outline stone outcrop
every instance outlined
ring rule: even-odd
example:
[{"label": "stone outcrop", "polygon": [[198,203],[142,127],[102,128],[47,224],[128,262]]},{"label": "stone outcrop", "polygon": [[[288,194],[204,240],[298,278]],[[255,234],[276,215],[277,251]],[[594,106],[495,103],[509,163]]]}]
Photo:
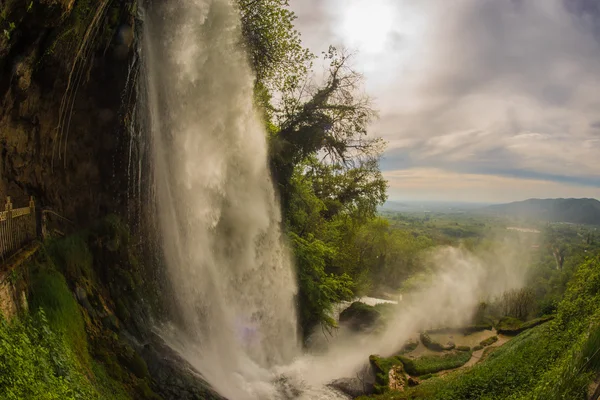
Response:
[{"label": "stone outcrop", "polygon": [[42,207],[51,209],[82,226],[108,212],[122,213],[127,195],[127,175],[123,173],[127,164],[129,136],[126,129],[133,92],[132,46],[135,24],[134,1],[42,0],[33,2],[11,1],[0,3],[0,193],[0,198],[9,195],[18,202],[34,195]]},{"label": "stone outcrop", "polygon": [[340,323],[344,324],[354,331],[365,331],[374,327],[381,317],[381,313],[374,307],[360,302],[353,302],[350,306],[341,312],[339,318]]}]

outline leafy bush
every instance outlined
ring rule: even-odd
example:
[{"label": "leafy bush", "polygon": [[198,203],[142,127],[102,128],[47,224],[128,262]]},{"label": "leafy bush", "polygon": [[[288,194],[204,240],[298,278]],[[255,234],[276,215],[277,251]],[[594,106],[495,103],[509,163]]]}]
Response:
[{"label": "leafy bush", "polygon": [[26,399],[126,399],[122,389],[111,387],[110,382],[102,378],[102,368],[94,366],[94,372],[99,372],[95,382],[90,381],[85,370],[80,366],[80,362],[73,354],[73,350],[66,346],[64,340],[52,330],[51,325],[42,310],[33,316],[28,316],[20,320],[14,320],[9,323],[5,320],[0,320],[0,390],[0,398],[9,400]]},{"label": "leafy bush", "polygon": [[458,346],[457,345],[456,350],[466,352],[471,351],[471,348],[468,346]]},{"label": "leafy bush", "polygon": [[[67,377],[71,378],[71,371],[64,358],[63,345],[52,333],[42,312],[36,319],[27,318],[23,321],[15,321],[9,324],[4,318],[0,322],[0,377],[0,399],[75,399],[75,391],[69,383]],[[80,396],[84,394],[80,392]]]},{"label": "leafy bush", "polygon": [[310,235],[307,240],[291,232],[289,234],[296,258],[299,289],[300,315],[301,326],[305,332],[309,330],[317,324],[321,324],[325,327],[333,327],[337,325],[336,321],[329,315],[334,304],[344,300],[350,299],[353,295],[352,289],[353,285],[351,278],[345,274],[338,276],[325,272],[325,259],[333,255],[334,250],[323,242]]}]

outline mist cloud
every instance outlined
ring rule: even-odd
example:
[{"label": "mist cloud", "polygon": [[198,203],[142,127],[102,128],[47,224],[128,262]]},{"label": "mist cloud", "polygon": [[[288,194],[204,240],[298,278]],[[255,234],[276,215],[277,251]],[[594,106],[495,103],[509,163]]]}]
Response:
[{"label": "mist cloud", "polygon": [[[382,167],[388,171],[415,168],[434,168],[453,173],[503,176],[518,179],[534,179],[599,189],[600,182],[600,5],[596,0],[457,0],[452,3],[425,0],[418,2],[392,2],[397,22],[387,41],[385,50],[379,54],[358,57],[357,64],[366,74],[369,92],[376,98],[382,117],[373,127],[372,132],[383,137],[390,143]],[[317,52],[328,43],[344,44],[344,38],[338,27],[345,6],[338,0],[314,1],[297,0],[291,5],[299,14],[298,24],[307,44]],[[308,15],[319,26],[328,26],[320,31],[309,30],[308,36],[303,24]],[[564,193],[558,190],[555,195],[568,196],[570,185],[563,185]],[[386,0],[373,0],[373,8],[382,3]]]}]

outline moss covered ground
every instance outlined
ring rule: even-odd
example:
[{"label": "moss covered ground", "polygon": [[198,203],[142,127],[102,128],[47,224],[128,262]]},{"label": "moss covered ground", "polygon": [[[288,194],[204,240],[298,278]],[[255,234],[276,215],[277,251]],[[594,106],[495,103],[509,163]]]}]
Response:
[{"label": "moss covered ground", "polygon": [[[151,389],[151,380],[145,362],[121,334],[123,326],[136,328],[131,314],[142,312],[137,305],[142,287],[140,266],[130,244],[127,228],[115,217],[110,216],[100,221],[90,230],[66,237],[47,241],[29,265],[22,267],[27,269],[29,312],[10,321],[1,320],[0,334],[0,399],[159,399]],[[114,298],[123,309],[117,314]]]}]

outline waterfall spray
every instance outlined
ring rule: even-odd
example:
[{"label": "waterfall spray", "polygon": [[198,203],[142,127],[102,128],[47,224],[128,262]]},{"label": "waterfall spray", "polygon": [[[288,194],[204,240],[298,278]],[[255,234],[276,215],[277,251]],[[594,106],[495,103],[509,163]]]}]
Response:
[{"label": "waterfall spray", "polygon": [[178,312],[172,329],[162,329],[164,339],[184,357],[223,395],[231,399],[339,399],[347,397],[326,386],[334,378],[352,376],[366,363],[370,354],[396,351],[411,335],[430,324],[446,323],[449,316],[454,322],[465,323],[476,305],[481,291],[489,293],[517,286],[524,280],[521,275],[515,277],[510,273],[519,263],[509,260],[504,264],[498,263],[511,252],[504,251],[490,263],[462,251],[442,249],[434,262],[441,267],[431,284],[411,307],[398,307],[398,313],[380,336],[356,335],[333,342],[324,354],[302,355],[298,343],[294,300],[296,288],[290,256],[283,243],[279,208],[268,170],[266,132],[253,106],[253,77],[246,57],[239,46],[241,38],[238,12],[229,0],[152,1],[145,9],[140,81],[139,124],[152,140],[154,186],[162,244]]},{"label": "waterfall spray", "polygon": [[240,48],[239,14],[228,0],[182,0],[148,4],[144,15],[143,74],[147,110],[146,121],[153,144],[155,186],[163,246],[181,322],[173,336],[167,339],[223,394],[235,399],[250,397],[243,383],[235,384],[235,376],[243,381],[262,380],[261,372],[291,361],[298,353],[294,298],[296,287],[290,257],[283,243],[279,208],[268,170],[266,132],[253,106],[253,77],[246,58]]}]

